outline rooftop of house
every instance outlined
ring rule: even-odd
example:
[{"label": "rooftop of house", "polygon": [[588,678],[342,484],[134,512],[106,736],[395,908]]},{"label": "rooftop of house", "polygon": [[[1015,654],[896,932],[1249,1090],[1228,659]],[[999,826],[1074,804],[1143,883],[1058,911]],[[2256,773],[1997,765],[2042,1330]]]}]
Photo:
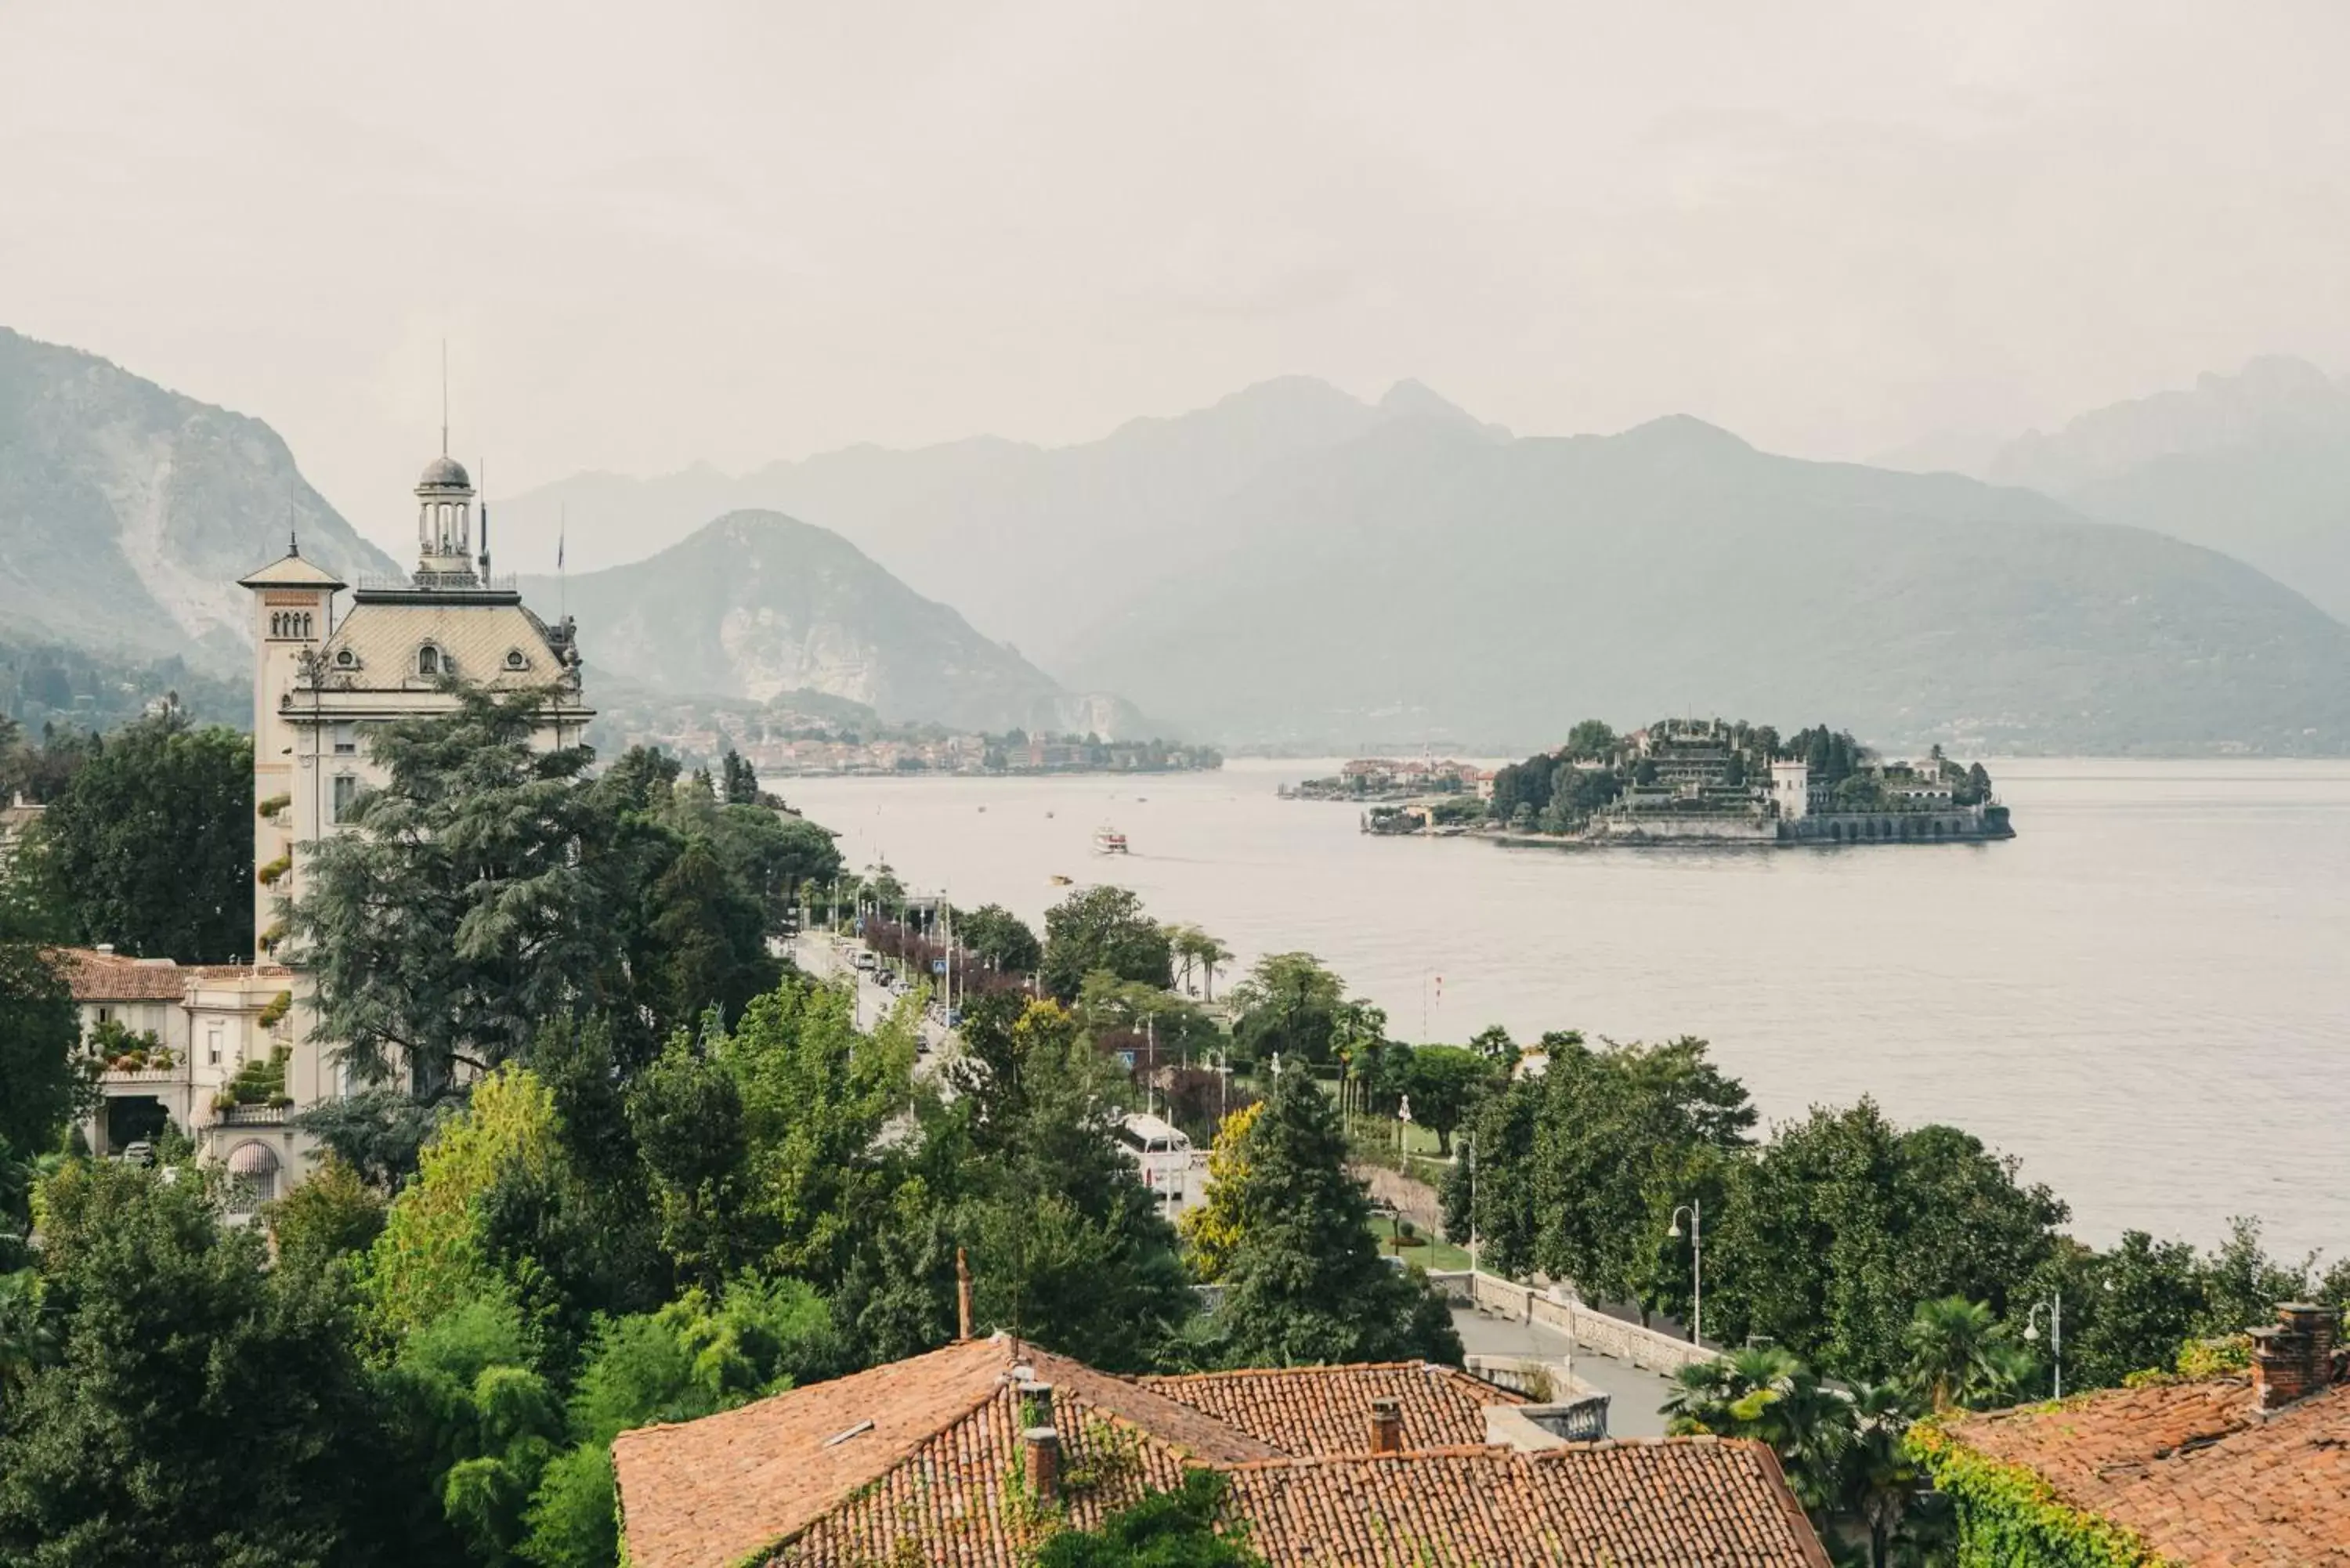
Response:
[{"label": "rooftop of house", "polygon": [[151,1001],[178,1002],[184,998],[190,982],[251,976],[277,980],[282,985],[290,980],[291,971],[281,965],[182,965],[170,959],[145,959],[119,954],[104,949],[66,947],[51,950],[74,1001],[94,1002]]},{"label": "rooftop of house", "polygon": [[1294,1457],[1338,1456],[1362,1453],[1373,1399],[1392,1398],[1399,1407],[1403,1448],[1411,1449],[1483,1445],[1487,1439],[1483,1410],[1488,1406],[1524,1404],[1524,1397],[1456,1369],[1419,1362],[1269,1369],[1139,1378],[1140,1386],[1201,1410]]},{"label": "rooftop of house", "polygon": [[2350,1385],[2333,1381],[2330,1334],[2315,1345],[2317,1362],[2265,1409],[2262,1384],[2275,1380],[2273,1371],[2095,1392],[2057,1404],[1952,1417],[1945,1426],[1950,1439],[1994,1460],[2035,1471],[2065,1503],[2136,1532],[2161,1561],[2177,1564],[2316,1568],[2350,1566]]},{"label": "rooftop of house", "polygon": [[[1827,1561],[1766,1448],[1709,1438],[1569,1445],[1531,1453],[1483,1445],[1482,1407],[1519,1398],[1449,1369],[1409,1364],[1126,1380],[997,1335],[786,1393],[713,1417],[624,1433],[613,1446],[629,1561],[639,1568],[722,1568],[743,1563],[847,1567],[913,1555],[927,1563],[1017,1568],[1054,1521],[1024,1499],[1034,1479],[1024,1446],[1045,1402],[1059,1450],[1058,1521],[1090,1529],[1149,1490],[1173,1487],[1188,1466],[1211,1465],[1231,1478],[1226,1507],[1274,1564],[1403,1564],[1431,1559],[1487,1564],[1707,1565],[1712,1568],[1826,1568]],[[1402,1404],[1402,1451],[1371,1453],[1372,1400]]]}]

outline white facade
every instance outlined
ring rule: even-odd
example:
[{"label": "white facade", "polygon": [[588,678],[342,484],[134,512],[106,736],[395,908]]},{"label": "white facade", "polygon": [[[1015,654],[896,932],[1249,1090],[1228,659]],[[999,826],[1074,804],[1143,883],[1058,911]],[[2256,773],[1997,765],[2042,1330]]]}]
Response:
[{"label": "white facade", "polygon": [[[170,960],[133,959],[99,949],[64,949],[57,953],[88,1044],[108,1037],[138,1049],[138,1056],[103,1066],[99,1078],[100,1103],[82,1131],[93,1153],[115,1156],[132,1141],[153,1141],[165,1117],[195,1141],[204,1158],[230,1164],[245,1179],[240,1192],[253,1203],[268,1199],[307,1166],[286,1121],[296,1106],[301,1049],[291,1034],[286,1001],[295,981],[291,971],[276,964],[182,966]],[[234,1105],[231,1085],[248,1064],[271,1064],[285,1054],[286,1093]]]},{"label": "white facade", "polygon": [[[508,691],[541,688],[548,694],[535,740],[546,748],[577,744],[593,712],[581,701],[580,660],[569,620],[551,627],[524,606],[514,584],[490,578],[485,514],[480,551],[473,554],[473,490],[463,466],[443,455],[427,466],[417,488],[419,565],[408,576],[358,584],[338,615],[338,596],[349,586],[299,556],[298,546],[241,582],[253,593],[255,670],[255,885],[257,961],[276,955],[285,936],[284,911],[303,888],[307,846],[340,829],[355,799],[386,779],[369,753],[370,730],[389,722],[449,711],[458,706],[457,683]],[[335,1044],[316,1039],[310,1001],[298,982],[287,1027],[293,1045],[287,1085],[296,1110],[343,1091]],[[289,1163],[307,1169],[307,1152],[294,1150]]]}]

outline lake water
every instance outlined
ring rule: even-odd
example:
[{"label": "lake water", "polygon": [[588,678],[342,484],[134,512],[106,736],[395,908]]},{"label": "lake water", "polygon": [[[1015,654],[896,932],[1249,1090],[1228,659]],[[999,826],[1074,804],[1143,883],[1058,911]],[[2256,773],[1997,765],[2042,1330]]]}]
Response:
[{"label": "lake water", "polygon": [[[2231,1214],[2261,1215],[2274,1251],[2350,1247],[2350,763],[2013,761],[1993,770],[2020,836],[2002,844],[1727,851],[1577,851],[1361,836],[1352,806],[1276,799],[1280,781],[1335,771],[1335,763],[1239,762],[1216,774],[1149,778],[784,780],[788,799],[838,833],[852,867],[886,858],[907,884],[968,906],[998,901],[1034,921],[1066,891],[1050,876],[1128,886],[1158,918],[1203,925],[1247,961],[1270,950],[1310,950],[1388,1012],[1396,1038],[1459,1040],[1494,1022],[1523,1040],[1562,1026],[1621,1040],[1700,1034],[1772,1119],[1871,1094],[1897,1120],[1955,1122],[2012,1155],[2073,1204],[2076,1234],[2104,1243],[2129,1226],[2210,1243]],[[1107,822],[1128,834],[1134,851],[1122,860],[1092,856],[1091,832]]]}]

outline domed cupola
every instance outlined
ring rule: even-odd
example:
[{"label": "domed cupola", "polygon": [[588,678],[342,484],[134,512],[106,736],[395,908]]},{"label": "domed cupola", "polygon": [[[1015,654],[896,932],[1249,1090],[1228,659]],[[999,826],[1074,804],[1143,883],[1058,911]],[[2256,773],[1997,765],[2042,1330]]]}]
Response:
[{"label": "domed cupola", "polygon": [[467,582],[473,581],[473,563],[471,551],[473,483],[464,466],[443,452],[425,466],[415,491],[420,503],[419,541],[420,546],[419,576],[444,582],[460,576]]}]

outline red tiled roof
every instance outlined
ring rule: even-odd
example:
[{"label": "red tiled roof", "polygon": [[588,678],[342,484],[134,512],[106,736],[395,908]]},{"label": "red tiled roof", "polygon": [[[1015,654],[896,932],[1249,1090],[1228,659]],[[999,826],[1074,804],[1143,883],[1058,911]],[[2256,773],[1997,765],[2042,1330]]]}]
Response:
[{"label": "red tiled roof", "polygon": [[1482,1445],[1487,1441],[1483,1407],[1527,1403],[1523,1397],[1451,1368],[1417,1362],[1267,1369],[1139,1378],[1140,1385],[1211,1415],[1294,1457],[1362,1453],[1367,1450],[1371,1401],[1393,1397],[1401,1407],[1403,1448],[1410,1449]]},{"label": "red tiled roof", "polygon": [[1422,1563],[1475,1564],[1482,1568],[1828,1568],[1829,1558],[1786,1487],[1771,1450],[1757,1442],[1706,1437],[1571,1445],[1534,1453],[1481,1447],[1387,1455],[1274,1461],[1232,1468],[1229,1505],[1250,1524],[1249,1545],[1274,1564],[1338,1568],[1414,1568]]},{"label": "red tiled roof", "polygon": [[85,948],[66,947],[50,950],[49,956],[76,1002],[180,1001],[192,981],[240,978],[255,974],[290,981],[291,971],[282,965],[182,965],[172,960],[151,961]]},{"label": "red tiled roof", "polygon": [[1229,1504],[1259,1551],[1276,1565],[1418,1564],[1428,1549],[1438,1561],[1529,1568],[1826,1568],[1826,1560],[1765,1449],[1709,1438],[1581,1445],[1531,1455],[1474,1446],[1368,1456],[1368,1399],[1410,1398],[1431,1423],[1483,1386],[1461,1375],[1410,1364],[1265,1376],[1234,1404],[1255,1418],[1276,1411],[1294,1442],[1321,1442],[1319,1421],[1295,1413],[1319,1404],[1341,1420],[1359,1399],[1354,1453],[1297,1458],[1164,1388],[1216,1398],[1247,1375],[1129,1382],[1002,1338],[967,1343],[691,1423],[624,1433],[613,1445],[629,1560],[639,1568],[723,1568],[744,1561],[835,1568],[893,1562],[908,1545],[921,1563],[965,1568],[1016,1568],[1031,1555],[1043,1522],[1021,1502],[1019,1364],[1053,1386],[1053,1421],[1064,1444],[1062,1519],[1088,1529],[1148,1490],[1173,1486],[1186,1464],[1209,1463],[1233,1478]]},{"label": "red tiled roof", "polygon": [[[1153,1436],[1172,1455],[1230,1462],[1274,1457],[1274,1450],[1184,1406],[1066,1359],[999,1337],[970,1341],[688,1423],[647,1428],[622,1434],[614,1443],[614,1462],[626,1504],[625,1532],[636,1568],[721,1568],[794,1536],[853,1494],[867,1489],[998,1397],[1015,1365],[1028,1365],[1038,1380],[1054,1384],[1055,1404],[1074,1398]],[[846,1438],[839,1435],[868,1420],[872,1428]]]},{"label": "red tiled roof", "polygon": [[188,975],[176,963],[169,960],[151,962],[119,954],[106,954],[86,948],[64,948],[52,950],[51,957],[75,1001],[178,1001],[183,996]]},{"label": "red tiled roof", "polygon": [[2228,1377],[2141,1388],[2101,1391],[2063,1404],[1954,1417],[1946,1426],[1952,1439],[1997,1460],[2027,1468],[2042,1476],[2067,1503],[2137,1532],[2161,1558],[2184,1564],[2313,1568],[2350,1566],[2350,1385],[2338,1385],[2263,1417],[2255,1414],[2249,1379]]}]

